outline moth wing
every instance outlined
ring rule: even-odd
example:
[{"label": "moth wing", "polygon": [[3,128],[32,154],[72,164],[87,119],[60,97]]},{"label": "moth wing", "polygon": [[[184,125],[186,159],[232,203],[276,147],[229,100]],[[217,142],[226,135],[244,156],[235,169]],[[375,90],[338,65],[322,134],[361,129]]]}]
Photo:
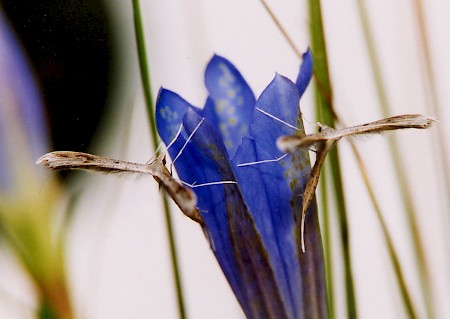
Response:
[{"label": "moth wing", "polygon": [[285,135],[278,138],[276,143],[278,148],[285,153],[289,153],[301,148],[305,147],[309,147],[313,145],[318,142],[323,141],[323,137],[318,134],[312,135]]}]

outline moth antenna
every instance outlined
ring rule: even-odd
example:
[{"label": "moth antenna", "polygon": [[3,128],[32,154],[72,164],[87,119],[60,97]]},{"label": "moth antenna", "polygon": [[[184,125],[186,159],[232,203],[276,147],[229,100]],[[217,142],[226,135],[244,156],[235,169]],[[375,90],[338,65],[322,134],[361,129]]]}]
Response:
[{"label": "moth antenna", "polygon": [[255,165],[266,163],[274,162],[278,162],[284,158],[285,157],[289,155],[288,153],[285,154],[277,158],[273,159],[265,160],[250,162],[241,163],[236,165],[237,167],[241,167]]},{"label": "moth antenna", "polygon": [[160,141],[155,151],[155,154],[159,154],[159,153],[164,145],[165,144],[161,141]]},{"label": "moth antenna", "polygon": [[302,131],[302,130],[293,125],[292,125],[269,113],[257,107],[255,107],[255,109],[267,116],[285,125],[298,131]]},{"label": "moth antenna", "polygon": [[167,145],[166,150],[168,151],[169,149],[174,143],[177,139],[181,133],[183,126],[182,122],[176,134],[169,144]]},{"label": "moth antenna", "polygon": [[303,253],[307,252],[306,251],[305,244],[305,227],[306,211],[302,212],[301,221],[301,248]]},{"label": "moth antenna", "polygon": [[314,123],[306,118],[303,112],[300,112],[301,117],[303,121],[312,126],[317,126],[317,123]]},{"label": "moth antenna", "polygon": [[180,180],[181,183],[191,188],[203,187],[208,186],[216,185],[231,184],[237,184],[237,182],[235,181],[225,181],[209,182],[200,184],[196,184],[196,182],[190,184],[184,181]]},{"label": "moth antenna", "polygon": [[[179,152],[173,160],[172,163],[173,165],[176,161],[181,155],[185,148],[188,144],[192,138],[203,122],[204,122],[205,118],[203,117],[188,137],[183,146],[180,150]],[[174,140],[168,145],[170,146],[173,144]],[[181,128],[180,126],[179,132],[181,132]],[[179,133],[178,134],[179,136]]]}]

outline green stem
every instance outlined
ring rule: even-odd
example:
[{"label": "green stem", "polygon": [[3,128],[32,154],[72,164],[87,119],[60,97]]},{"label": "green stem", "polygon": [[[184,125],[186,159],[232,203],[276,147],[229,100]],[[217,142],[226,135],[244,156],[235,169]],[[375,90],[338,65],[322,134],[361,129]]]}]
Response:
[{"label": "green stem", "polygon": [[[316,107],[319,121],[329,126],[334,126],[334,122],[337,117],[334,111],[332,96],[332,88],[329,73],[327,54],[322,17],[320,0],[309,0],[310,27],[312,46],[312,50],[315,61],[314,73],[318,91],[318,98],[316,98]],[[347,307],[347,318],[357,318],[357,310],[351,261],[351,256],[347,223],[347,216],[343,191],[343,184],[340,171],[339,158],[338,154],[336,150],[332,150],[329,155],[331,164],[331,180],[333,188],[335,191],[338,214],[338,219],[342,243],[346,295]]]},{"label": "green stem", "polygon": [[404,306],[409,318],[413,319],[418,318],[417,311],[416,311],[408,288],[406,282],[399,258],[389,231],[383,217],[382,212],[370,183],[366,168],[359,153],[354,145],[350,144],[354,153],[361,173],[368,192],[375,210],[376,216],[380,224],[388,250],[389,256],[390,257],[395,275],[395,278],[399,288]]},{"label": "green stem", "polygon": [[320,200],[321,198],[321,210],[320,210],[322,218],[322,234],[324,243],[325,265],[326,272],[325,270],[327,293],[327,298],[329,313],[329,318],[333,319],[337,316],[335,315],[334,286],[333,261],[332,248],[331,225],[331,219],[329,213],[328,198],[328,194],[326,185],[325,181],[327,180],[327,174],[326,163],[323,167],[320,180],[321,186],[320,188],[321,192]]},{"label": "green stem", "polygon": [[[148,62],[141,14],[139,0],[132,0],[134,17],[134,23],[136,40],[138,52],[141,79],[146,103],[151,133],[152,143],[155,150],[158,144],[158,137],[155,118],[155,109],[151,89],[150,74]],[[166,225],[166,229],[169,243],[173,273],[177,297],[177,301],[179,317],[183,319],[187,317],[185,309],[181,277],[179,269],[178,258],[175,237],[173,229],[173,225],[170,208],[166,196],[162,195],[162,198],[165,215]]]},{"label": "green stem", "polygon": [[151,88],[150,73],[149,64],[148,64],[146,47],[141,13],[140,8],[139,0],[132,0],[133,6],[134,20],[135,34],[137,46],[139,63],[141,79],[144,93],[145,101],[147,107],[149,123],[151,132],[151,136],[154,149],[156,149],[158,142],[158,135],[156,127],[155,112]]},{"label": "green stem", "polygon": [[[418,46],[423,55],[423,65],[422,70],[423,76],[421,77],[428,99],[426,104],[430,112],[438,119],[444,118],[441,109],[441,102],[439,101],[435,76],[433,69],[430,45],[427,36],[427,31],[422,0],[414,0],[415,5],[413,9],[418,26],[419,43]],[[445,126],[440,124],[437,128],[438,137],[435,142],[435,152],[440,155],[435,157],[437,163],[436,167],[439,175],[442,174],[443,185],[446,192],[447,208],[449,207],[449,203],[448,199],[450,194],[450,168],[449,147],[446,138]]]},{"label": "green stem", "polygon": [[343,185],[340,167],[340,160],[337,149],[335,148],[330,151],[329,156],[332,186],[335,192],[338,215],[338,222],[340,229],[344,266],[345,290],[346,288],[348,318],[357,318],[357,311],[355,294],[353,274],[351,258],[351,254],[350,239],[348,227],[348,220],[343,189]]},{"label": "green stem", "polygon": [[[428,318],[435,318],[432,302],[432,296],[431,292],[429,268],[425,256],[425,249],[421,240],[417,217],[418,215],[414,203],[413,197],[406,177],[406,173],[400,159],[399,148],[398,142],[394,139],[390,139],[389,144],[393,160],[394,167],[396,171],[402,198],[406,211],[407,220],[409,224],[419,275],[419,279],[421,286],[422,294],[426,309]],[[385,86],[382,77],[380,64],[376,53],[375,42],[373,38],[373,34],[370,27],[366,8],[363,0],[357,0],[358,8],[360,16],[367,48],[380,104],[384,117],[389,116],[391,107],[388,100]]]}]

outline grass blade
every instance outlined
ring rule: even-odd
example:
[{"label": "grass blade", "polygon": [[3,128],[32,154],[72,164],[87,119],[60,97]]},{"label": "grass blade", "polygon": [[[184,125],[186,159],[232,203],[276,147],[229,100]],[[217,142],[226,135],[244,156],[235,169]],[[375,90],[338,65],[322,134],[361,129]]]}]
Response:
[{"label": "grass blade", "polygon": [[[332,127],[337,117],[333,109],[332,92],[332,87],[329,72],[326,46],[324,36],[322,16],[320,0],[309,0],[309,6],[310,28],[313,55],[315,59],[314,73],[317,87],[316,98],[316,108],[318,116],[318,120],[322,123]],[[336,148],[329,153],[331,182],[335,193],[338,215],[338,220],[341,238],[344,266],[345,285],[347,306],[347,318],[357,318],[357,309],[351,260],[347,222],[347,215],[343,190],[343,184],[340,170],[339,157]],[[327,211],[322,214],[328,214]]]},{"label": "grass blade", "polygon": [[[145,43],[143,26],[141,13],[140,9],[139,0],[132,0],[133,8],[135,33],[137,46],[141,78],[145,99],[151,133],[152,143],[155,150],[158,144],[158,134],[156,129],[155,112],[151,87],[149,68]],[[163,193],[162,198],[166,224],[166,229],[169,242],[170,252],[173,271],[173,276],[176,288],[177,301],[179,318],[187,318],[186,314],[184,302],[183,292],[179,267],[177,250],[170,207],[166,196]]]},{"label": "grass blade", "polygon": [[[432,302],[431,285],[429,270],[425,255],[425,249],[420,237],[419,224],[417,220],[418,216],[410,188],[407,180],[406,173],[401,162],[397,140],[393,137],[389,142],[390,150],[393,158],[393,162],[399,185],[399,189],[405,206],[407,221],[409,225],[417,266],[419,273],[419,280],[421,287],[422,294],[428,318],[435,318]],[[366,8],[363,0],[357,0],[358,8],[365,39],[376,87],[377,92],[382,112],[385,117],[389,116],[391,107],[388,100],[385,86],[382,77],[380,64],[378,60],[373,34],[370,27]]]}]

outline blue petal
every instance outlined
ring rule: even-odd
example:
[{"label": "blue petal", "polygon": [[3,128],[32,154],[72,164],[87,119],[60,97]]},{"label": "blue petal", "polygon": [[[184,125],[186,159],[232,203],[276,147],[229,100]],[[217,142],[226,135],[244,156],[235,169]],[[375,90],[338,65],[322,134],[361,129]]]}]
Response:
[{"label": "blue petal", "polygon": [[[277,158],[284,154],[277,149],[276,140],[282,135],[295,134],[304,130],[299,108],[299,93],[294,84],[288,79],[277,74],[274,79],[268,86],[256,103],[257,107],[270,114],[283,122],[274,119],[260,112],[255,112],[255,118],[251,128],[251,133],[255,140],[258,160]],[[265,186],[269,196],[275,200],[271,201],[271,206],[277,202],[282,203],[285,207],[272,207],[271,211],[291,211],[294,219],[298,219],[301,205],[299,200],[303,194],[305,186],[309,178],[310,166],[308,150],[301,149],[288,155],[278,162],[262,164],[257,166],[265,180]],[[289,227],[290,220],[284,220],[280,217],[279,223],[281,235],[283,234],[283,227]],[[277,180],[276,184],[273,179]]]},{"label": "blue petal", "polygon": [[[198,201],[198,207],[205,222],[203,228],[220,265],[248,318],[277,318],[326,317],[322,255],[315,205],[312,205],[306,222],[308,231],[306,237],[307,253],[300,252],[298,223],[301,206],[301,197],[310,172],[308,150],[300,150],[277,162],[237,168],[236,163],[272,159],[282,155],[274,143],[280,135],[296,133],[295,127],[302,129],[298,106],[300,96],[295,84],[278,74],[256,103],[258,108],[280,119],[282,123],[258,111],[249,115],[245,109],[240,110],[247,126],[253,118],[252,126],[243,134],[235,134],[231,149],[226,147],[221,139],[226,138],[220,130],[227,118],[216,112],[216,97],[223,93],[226,85],[220,90],[220,79],[229,71],[233,79],[239,78],[251,93],[241,76],[229,62],[216,56],[207,70],[207,83],[211,83],[210,93],[204,111],[197,110],[173,92],[161,91],[157,105],[158,130],[166,144],[171,143],[182,123],[181,133],[173,143],[169,151],[172,158],[178,156],[175,166],[181,179],[190,183],[205,183],[237,180],[239,184],[228,184],[212,185],[194,188]],[[158,113],[164,109],[169,109],[168,114],[184,114],[183,119]],[[308,64],[306,56],[300,74],[307,74]],[[239,143],[243,144],[237,149],[233,143]],[[235,154],[232,166],[229,158]],[[229,136],[235,133],[224,131]],[[188,135],[192,139],[186,143]]]},{"label": "blue petal", "polygon": [[[278,167],[273,163],[262,164],[258,166],[263,179],[267,195],[271,199],[270,202],[274,226],[281,254],[286,267],[285,271],[288,277],[295,307],[300,306],[305,318],[316,317],[327,317],[326,309],[323,270],[323,259],[318,219],[315,204],[310,206],[306,220],[306,253],[300,252],[299,233],[299,224],[302,205],[301,201],[311,169],[308,150],[300,149],[281,160]],[[277,75],[262,94],[257,103],[257,107],[285,122],[303,131],[303,127],[298,106],[299,95],[293,83],[284,77]],[[279,154],[275,144],[276,140],[280,135],[295,133],[299,131],[277,121],[264,114],[256,112],[254,122],[251,127],[251,133],[254,137],[256,146],[257,160],[267,159]],[[300,263],[301,275],[300,284],[302,289],[298,291],[295,281],[297,276],[292,249],[297,249],[296,257]],[[292,247],[291,237],[287,236],[291,227],[295,227],[290,235],[295,237],[296,245]],[[304,300],[298,302],[297,298]],[[274,180],[280,180],[277,184]]]},{"label": "blue petal", "polygon": [[[162,140],[167,146],[171,145],[168,149],[169,154],[173,161],[179,155],[175,166],[179,177],[184,181],[190,183],[204,183],[203,176],[203,169],[200,165],[196,165],[199,161],[196,149],[189,143],[185,146],[186,140],[188,135],[182,125],[185,114],[190,110],[194,112],[201,112],[187,102],[177,94],[171,91],[161,88],[158,95],[156,105],[156,123],[158,132]],[[181,132],[175,140],[174,139],[181,127]],[[179,154],[184,146],[185,147],[181,155]]]},{"label": "blue petal", "polygon": [[[301,300],[300,296],[301,288],[301,284],[299,262],[297,255],[295,231],[295,223],[292,212],[288,209],[284,211],[279,202],[280,198],[276,198],[276,194],[270,194],[266,184],[267,180],[264,176],[262,168],[258,166],[252,166],[240,167],[236,169],[236,175],[244,197],[254,220],[255,224],[261,235],[263,244],[268,253],[268,258],[277,283],[276,285],[283,302],[288,318],[297,318],[299,313]],[[243,161],[248,162],[258,160],[255,141],[250,139],[244,139],[242,145],[237,152],[236,157]],[[284,187],[280,185],[276,167],[278,163],[264,164],[270,176],[268,178],[275,187]],[[278,221],[281,217],[286,223],[282,224]]]},{"label": "blue petal", "polygon": [[[156,103],[156,113],[157,127],[160,135],[166,145],[173,143],[168,150],[172,159],[178,158],[174,164],[178,174],[182,180],[191,184],[201,184],[224,179],[217,168],[216,162],[200,153],[196,144],[192,141],[186,144],[186,139],[198,125],[201,119],[190,104],[173,92],[166,90],[161,90]],[[228,222],[225,216],[215,213],[216,210],[220,212],[225,202],[224,194],[222,185],[194,188],[198,200],[197,204],[205,222],[205,232],[211,244],[213,250],[227,278],[234,290],[239,300],[245,300],[243,293],[242,281],[237,270],[237,266],[232,254],[232,249],[227,226]],[[205,135],[209,138],[203,142],[208,143],[210,136],[215,143],[219,143],[218,153],[222,149],[222,158],[226,158],[226,151],[220,147],[220,138],[211,124],[205,121],[193,136],[195,142],[197,134]],[[173,140],[182,124],[182,134]]]},{"label": "blue petal", "polygon": [[[241,303],[248,318],[261,318],[265,317],[282,318],[289,318],[286,311],[275,277],[273,267],[268,258],[268,252],[261,239],[259,232],[255,226],[254,221],[242,196],[239,186],[235,184],[224,184],[195,188],[194,189],[198,198],[198,207],[205,221],[205,226],[204,230],[211,243],[212,248],[222,268]],[[189,135],[196,130],[192,137],[192,143],[200,155],[196,164],[202,166],[204,175],[203,179],[211,181],[234,181],[235,179],[225,147],[216,131],[209,122],[205,121],[198,127],[201,118],[194,112],[190,111],[185,116],[184,125]]]},{"label": "blue petal", "polygon": [[247,136],[250,123],[252,123],[255,98],[250,88],[242,76],[232,63],[222,57],[215,55],[208,64],[205,74],[205,84],[208,90],[209,94],[208,100],[204,109],[205,117],[210,120],[220,133],[223,141],[231,157],[233,157],[244,136]]},{"label": "blue petal", "polygon": [[[298,166],[298,161],[303,159],[296,155],[290,155],[280,162],[273,162],[235,168],[237,178],[246,202],[260,231],[264,245],[267,249],[282,297],[290,317],[294,318],[298,317],[302,310],[302,282],[298,255],[297,226],[296,222],[297,214],[301,209],[300,197],[308,177],[308,170],[302,173],[294,170],[293,164],[295,156],[295,165]],[[239,149],[234,160],[234,164],[278,158],[282,153],[276,148],[276,139],[281,135],[294,133],[295,129],[274,119],[263,113],[255,110],[254,121],[250,128],[254,141],[246,140]],[[298,125],[299,113],[298,105],[299,95],[294,83],[277,74],[275,78],[268,86],[256,103],[259,108],[294,126]]]},{"label": "blue petal", "polygon": [[[224,178],[231,178],[226,170],[227,154],[224,147],[211,124],[206,121],[201,125],[193,136],[192,142],[188,144],[186,148],[175,164],[176,169],[182,179],[187,178],[189,183],[201,184],[211,182],[224,180]],[[194,188],[198,201],[197,205],[202,216],[205,222],[205,232],[211,244],[211,247],[215,254],[230,284],[237,292],[238,297],[243,298],[241,294],[242,288],[242,281],[237,271],[237,266],[235,260],[232,255],[231,241],[227,229],[228,221],[225,214],[221,214],[225,209],[226,202],[223,185],[210,186]],[[186,134],[190,135],[200,122],[201,118],[195,112],[189,111],[184,118],[184,126],[186,130]],[[213,148],[206,157],[202,152],[206,149],[197,146],[203,144],[208,145],[213,145]],[[212,159],[221,159],[221,163]],[[208,157],[212,153],[214,157]],[[204,135],[207,139],[203,139]],[[218,143],[217,147],[214,143]],[[222,169],[218,168],[222,165]],[[201,140],[198,140],[199,135]]]},{"label": "blue petal", "polygon": [[44,109],[41,97],[30,66],[24,54],[20,45],[15,37],[13,32],[0,12],[0,40],[1,69],[2,79],[9,87],[18,107],[17,111],[19,112],[23,121],[23,126],[26,130],[32,152],[33,158],[40,156],[49,149],[46,125],[43,109]]},{"label": "blue petal", "polygon": [[156,105],[156,124],[158,132],[161,138],[166,145],[170,144],[178,132],[182,124],[183,118],[187,111],[194,107],[191,105],[177,94],[167,89],[161,88],[158,94]]},{"label": "blue petal", "polygon": [[[205,223],[205,234],[210,242],[211,247],[229,282],[239,300],[243,302],[243,308],[249,308],[244,291],[243,282],[242,278],[239,273],[237,264],[233,252],[232,242],[230,237],[228,220],[227,215],[227,201],[232,201],[239,202],[234,196],[225,196],[225,188],[230,188],[230,185],[215,185],[211,186],[201,187],[194,188],[198,201],[198,207]],[[182,173],[180,164],[184,163],[185,167],[189,165],[193,168],[199,167],[201,170],[195,172],[195,183],[200,184],[210,182],[228,180],[233,179],[231,171],[227,166],[228,160],[228,156],[224,146],[215,130],[209,122],[204,121],[193,136],[189,151],[185,151],[175,164],[178,172]],[[201,118],[195,112],[188,112],[184,119],[184,125],[187,135],[191,134],[200,122]]]},{"label": "blue petal", "polygon": [[296,81],[296,85],[300,95],[301,97],[306,89],[306,88],[310,81],[313,73],[313,59],[312,54],[309,48],[308,49],[303,55],[303,61]]},{"label": "blue petal", "polygon": [[[283,76],[277,74],[273,80],[264,91],[256,104],[257,108],[268,114],[255,110],[254,121],[251,126],[250,132],[252,137],[258,138],[261,150],[259,155],[264,159],[276,158],[284,154],[277,148],[275,140],[282,135],[294,134],[300,131],[304,131],[299,110],[299,99],[300,97],[295,85],[290,80]],[[273,117],[266,115],[271,114]]]},{"label": "blue petal", "polygon": [[33,171],[42,176],[48,176],[39,169],[35,167],[34,160],[49,150],[46,121],[44,115],[44,109],[40,94],[33,77],[33,73],[12,30],[0,10],[0,118],[0,190],[12,190],[15,171],[19,170],[23,171],[24,167],[15,167],[15,161],[12,149],[22,149],[21,157],[26,158],[26,164],[33,164]]}]

